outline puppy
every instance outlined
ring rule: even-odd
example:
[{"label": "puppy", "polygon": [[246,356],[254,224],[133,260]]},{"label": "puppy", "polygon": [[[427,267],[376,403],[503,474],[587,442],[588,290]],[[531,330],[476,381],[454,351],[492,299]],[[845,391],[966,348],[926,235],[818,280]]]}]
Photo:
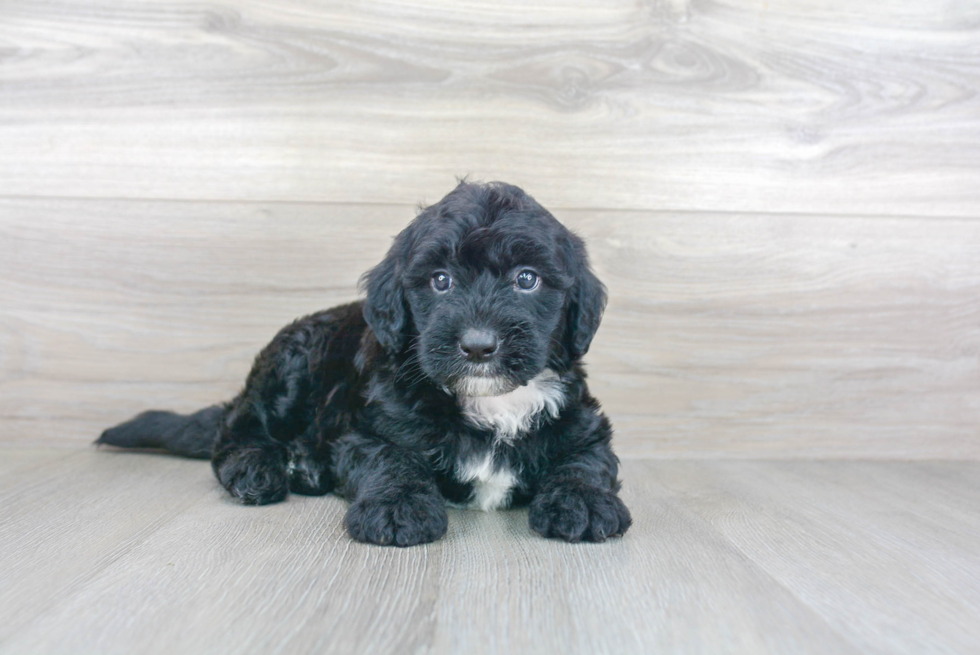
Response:
[{"label": "puppy", "polygon": [[318,496],[335,490],[350,501],[344,525],[357,541],[405,547],[437,540],[447,532],[446,504],[487,510],[529,504],[530,528],[541,535],[571,542],[600,541],[624,534],[631,525],[630,513],[619,498],[618,461],[610,446],[611,426],[588,389],[581,361],[598,327],[606,300],[605,288],[590,270],[583,242],[520,188],[502,183],[462,183],[438,203],[427,208],[398,236],[384,260],[362,278],[367,300],[315,313],[286,326],[257,357],[242,392],[232,401],[186,416],[151,410],[103,433],[96,443],[125,447],[162,449],[183,456],[210,458],[218,481],[241,503],[258,505],[283,501],[290,492]]}]

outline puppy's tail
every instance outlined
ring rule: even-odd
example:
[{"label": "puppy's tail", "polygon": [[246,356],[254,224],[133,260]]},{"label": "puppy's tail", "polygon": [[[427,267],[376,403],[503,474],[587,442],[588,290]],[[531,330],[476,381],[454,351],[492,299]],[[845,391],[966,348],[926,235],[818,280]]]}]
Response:
[{"label": "puppy's tail", "polygon": [[220,424],[226,410],[224,406],[214,405],[189,415],[182,415],[167,411],[152,410],[141,413],[128,421],[104,431],[95,444],[100,445],[109,445],[125,448],[156,449],[176,455],[193,458],[210,459],[213,445],[217,437]]}]

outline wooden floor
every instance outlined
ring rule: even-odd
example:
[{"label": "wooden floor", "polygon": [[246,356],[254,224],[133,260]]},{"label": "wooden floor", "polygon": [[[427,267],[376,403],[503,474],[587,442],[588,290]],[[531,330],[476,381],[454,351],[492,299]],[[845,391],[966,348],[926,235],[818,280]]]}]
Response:
[{"label": "wooden floor", "polygon": [[334,497],[293,497],[281,505],[253,509],[232,503],[217,486],[205,462],[87,449],[78,451],[4,449],[0,467],[0,647],[3,655],[61,653],[471,653],[835,653],[977,653],[980,642],[980,462],[632,461],[624,465],[624,498],[633,510],[635,526],[624,538],[597,545],[555,543],[530,534],[523,509],[489,514],[450,509],[450,531],[440,543],[403,550],[352,543],[340,526],[346,502]]}]

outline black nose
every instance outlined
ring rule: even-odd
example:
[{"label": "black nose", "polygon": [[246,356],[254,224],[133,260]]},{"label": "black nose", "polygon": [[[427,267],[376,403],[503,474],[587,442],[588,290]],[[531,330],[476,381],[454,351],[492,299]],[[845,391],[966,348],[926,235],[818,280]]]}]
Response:
[{"label": "black nose", "polygon": [[471,328],[466,330],[461,337],[459,344],[462,354],[469,360],[475,362],[484,362],[490,359],[498,349],[498,341],[496,336],[492,331]]}]

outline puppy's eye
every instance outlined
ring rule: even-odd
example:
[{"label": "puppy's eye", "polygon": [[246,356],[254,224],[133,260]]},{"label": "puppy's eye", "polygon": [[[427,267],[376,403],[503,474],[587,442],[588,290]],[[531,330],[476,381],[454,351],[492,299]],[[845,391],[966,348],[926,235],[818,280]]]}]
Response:
[{"label": "puppy's eye", "polygon": [[444,271],[440,271],[433,274],[431,281],[432,288],[439,293],[443,293],[449,290],[452,286],[452,279],[450,275]]},{"label": "puppy's eye", "polygon": [[516,284],[519,289],[523,291],[530,291],[536,289],[539,283],[539,278],[537,274],[529,270],[524,270],[519,273],[516,279]]}]

